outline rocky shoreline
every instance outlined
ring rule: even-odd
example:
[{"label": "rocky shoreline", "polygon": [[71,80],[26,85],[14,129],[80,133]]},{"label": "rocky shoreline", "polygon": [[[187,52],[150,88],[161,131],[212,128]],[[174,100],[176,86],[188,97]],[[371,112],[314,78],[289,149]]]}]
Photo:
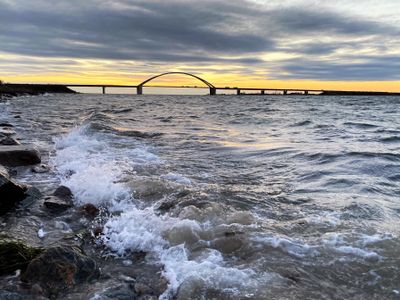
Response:
[{"label": "rocky shoreline", "polygon": [[74,196],[70,189],[61,185],[53,191],[43,192],[34,186],[20,183],[14,178],[20,173],[34,173],[39,176],[51,171],[51,167],[43,164],[39,150],[31,145],[21,145],[18,139],[13,124],[0,122],[0,268],[0,299],[121,299],[157,299],[166,291],[168,283],[162,275],[162,266],[146,261],[146,253],[132,253],[122,258],[111,257],[98,238],[102,235],[103,217],[109,214],[104,208],[88,204],[78,207],[74,206]]},{"label": "rocky shoreline", "polygon": [[57,85],[35,84],[14,84],[4,83],[0,85],[0,100],[5,99],[9,99],[13,97],[20,96],[25,96],[29,95],[31,96],[44,94],[49,93],[65,93],[72,94],[76,92],[63,85]]}]

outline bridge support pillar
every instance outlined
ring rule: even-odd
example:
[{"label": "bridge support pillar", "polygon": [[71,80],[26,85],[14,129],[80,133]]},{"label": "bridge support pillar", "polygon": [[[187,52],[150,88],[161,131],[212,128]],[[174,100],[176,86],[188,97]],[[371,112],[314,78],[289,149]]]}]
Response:
[{"label": "bridge support pillar", "polygon": [[210,95],[216,95],[216,88],[214,87],[210,87],[209,91],[210,93]]},{"label": "bridge support pillar", "polygon": [[307,91],[308,90],[304,91],[304,95],[308,95],[310,93]]},{"label": "bridge support pillar", "polygon": [[143,93],[143,86],[139,85],[138,87],[137,85],[137,95],[142,95]]},{"label": "bridge support pillar", "polygon": [[104,85],[102,88],[102,94],[106,94],[106,88]]},{"label": "bridge support pillar", "polygon": [[288,93],[287,89],[286,91],[285,89],[283,92],[284,95],[287,95]]},{"label": "bridge support pillar", "polygon": [[239,89],[237,89],[237,95],[241,95],[241,90]]},{"label": "bridge support pillar", "polygon": [[261,90],[261,95],[265,95],[265,91],[263,90]]}]

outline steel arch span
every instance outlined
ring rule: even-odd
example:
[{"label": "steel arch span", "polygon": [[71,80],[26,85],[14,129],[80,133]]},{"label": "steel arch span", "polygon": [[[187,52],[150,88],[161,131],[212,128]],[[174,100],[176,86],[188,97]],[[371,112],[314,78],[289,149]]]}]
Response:
[{"label": "steel arch span", "polygon": [[138,87],[142,87],[147,83],[155,79],[166,75],[177,74],[189,76],[199,80],[210,88],[214,89],[215,87],[214,85],[204,79],[200,78],[200,77],[190,73],[184,72],[166,72],[152,77],[144,81],[138,85]]}]

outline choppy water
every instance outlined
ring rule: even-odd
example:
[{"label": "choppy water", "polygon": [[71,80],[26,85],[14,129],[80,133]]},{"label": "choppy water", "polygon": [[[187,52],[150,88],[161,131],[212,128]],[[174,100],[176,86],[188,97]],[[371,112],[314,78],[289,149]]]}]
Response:
[{"label": "choppy water", "polygon": [[44,190],[53,188],[59,181],[73,189],[77,204],[90,203],[105,207],[110,213],[101,242],[105,244],[110,254],[128,257],[132,251],[147,251],[149,259],[163,264],[169,288],[162,297],[186,299],[400,299],[400,98],[391,97],[215,96],[47,95],[14,99],[2,107],[11,120],[16,113],[22,118],[13,120],[23,138],[41,148],[57,176],[26,174],[22,179],[40,186]]}]

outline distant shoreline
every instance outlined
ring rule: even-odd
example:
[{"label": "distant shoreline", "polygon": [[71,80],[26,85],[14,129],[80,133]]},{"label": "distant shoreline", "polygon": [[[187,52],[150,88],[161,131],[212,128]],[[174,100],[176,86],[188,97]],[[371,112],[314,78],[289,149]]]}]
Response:
[{"label": "distant shoreline", "polygon": [[28,95],[39,95],[47,93],[63,93],[72,94],[76,92],[63,85],[36,84],[14,84],[7,83],[3,84],[0,84],[0,99],[12,98],[12,97]]},{"label": "distant shoreline", "polygon": [[[0,99],[6,99],[19,96],[30,95],[39,95],[47,93],[55,93],[76,94],[77,92],[69,88],[65,85],[57,84],[19,84],[5,83],[0,85]],[[308,96],[400,96],[400,92],[388,92],[356,91],[322,91],[321,93],[315,94],[308,94]],[[240,95],[261,95],[258,93],[243,93]],[[284,96],[297,95],[305,95],[300,93],[289,93]],[[273,95],[281,95],[279,94],[270,94]],[[269,95],[268,93],[263,95]]]},{"label": "distant shoreline", "polygon": [[327,96],[341,96],[345,95],[350,96],[400,96],[400,93],[388,92],[371,92],[353,91],[324,91],[318,95]]}]

